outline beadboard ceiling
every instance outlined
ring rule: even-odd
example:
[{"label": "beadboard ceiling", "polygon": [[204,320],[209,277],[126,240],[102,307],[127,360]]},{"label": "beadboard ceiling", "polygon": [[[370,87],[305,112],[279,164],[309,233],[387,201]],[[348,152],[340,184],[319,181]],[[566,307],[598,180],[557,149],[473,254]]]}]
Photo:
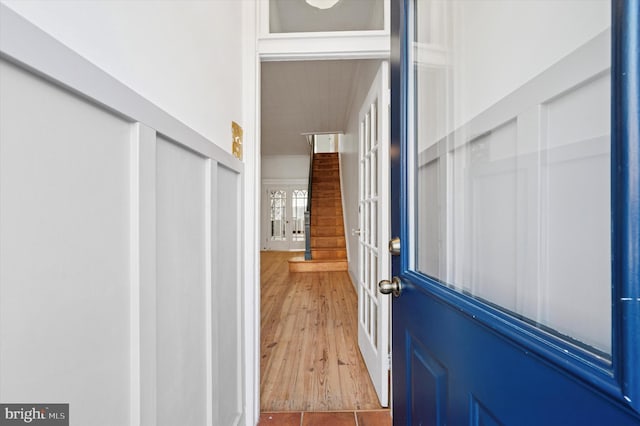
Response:
[{"label": "beadboard ceiling", "polygon": [[326,61],[266,62],[262,64],[261,105],[261,137],[262,155],[308,155],[308,145],[301,133],[340,131],[346,130],[347,120],[352,100],[353,80],[359,60],[337,60]]}]

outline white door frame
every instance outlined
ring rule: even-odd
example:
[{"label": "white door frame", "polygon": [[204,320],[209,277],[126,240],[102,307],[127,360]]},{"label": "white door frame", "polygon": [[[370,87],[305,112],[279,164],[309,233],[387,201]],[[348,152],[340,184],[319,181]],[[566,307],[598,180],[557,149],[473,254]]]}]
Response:
[{"label": "white door frame", "polygon": [[[264,0],[253,2],[243,2],[244,27],[243,58],[243,119],[245,139],[244,150],[245,171],[244,190],[244,260],[245,346],[245,391],[247,424],[256,424],[259,418],[260,408],[260,267],[259,255],[261,244],[260,224],[261,218],[254,213],[261,210],[261,117],[260,113],[261,97],[261,63],[268,61],[354,59],[377,59],[388,60],[390,55],[389,28],[390,16],[390,0],[385,0],[385,31],[375,35],[375,39],[362,33],[344,34],[340,38],[324,32],[322,37],[314,37],[307,34],[290,34],[278,41],[276,46],[265,43],[265,38],[261,36],[259,25],[265,13],[259,13],[269,4]],[[344,43],[345,39],[349,39],[349,43]]]}]

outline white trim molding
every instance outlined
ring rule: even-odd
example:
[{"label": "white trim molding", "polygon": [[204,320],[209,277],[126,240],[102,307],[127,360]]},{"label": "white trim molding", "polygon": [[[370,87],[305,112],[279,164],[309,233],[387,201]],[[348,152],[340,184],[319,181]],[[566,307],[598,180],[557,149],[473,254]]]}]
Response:
[{"label": "white trim molding", "polygon": [[293,36],[264,38],[258,41],[258,50],[263,61],[310,60],[355,59],[388,59],[390,54],[390,43],[389,34],[382,31],[374,32],[355,32],[348,35],[337,36],[329,33],[321,33],[297,34]]}]

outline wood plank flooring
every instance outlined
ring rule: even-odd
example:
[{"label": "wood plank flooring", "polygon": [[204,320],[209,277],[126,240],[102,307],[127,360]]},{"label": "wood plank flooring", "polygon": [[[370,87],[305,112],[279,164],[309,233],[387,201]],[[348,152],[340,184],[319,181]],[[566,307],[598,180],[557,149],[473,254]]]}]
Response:
[{"label": "wood plank flooring", "polygon": [[296,254],[288,252],[261,252],[261,411],[306,411],[363,410],[380,409],[376,394],[357,346],[357,297],[347,272],[289,273],[287,260]]}]

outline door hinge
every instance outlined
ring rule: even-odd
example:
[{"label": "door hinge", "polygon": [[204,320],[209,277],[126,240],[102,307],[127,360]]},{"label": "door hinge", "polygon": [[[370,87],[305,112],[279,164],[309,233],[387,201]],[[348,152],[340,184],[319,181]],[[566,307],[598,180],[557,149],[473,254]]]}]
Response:
[{"label": "door hinge", "polygon": [[387,366],[386,366],[388,370],[391,370],[392,362],[392,354],[393,353],[389,352],[387,358]]}]

